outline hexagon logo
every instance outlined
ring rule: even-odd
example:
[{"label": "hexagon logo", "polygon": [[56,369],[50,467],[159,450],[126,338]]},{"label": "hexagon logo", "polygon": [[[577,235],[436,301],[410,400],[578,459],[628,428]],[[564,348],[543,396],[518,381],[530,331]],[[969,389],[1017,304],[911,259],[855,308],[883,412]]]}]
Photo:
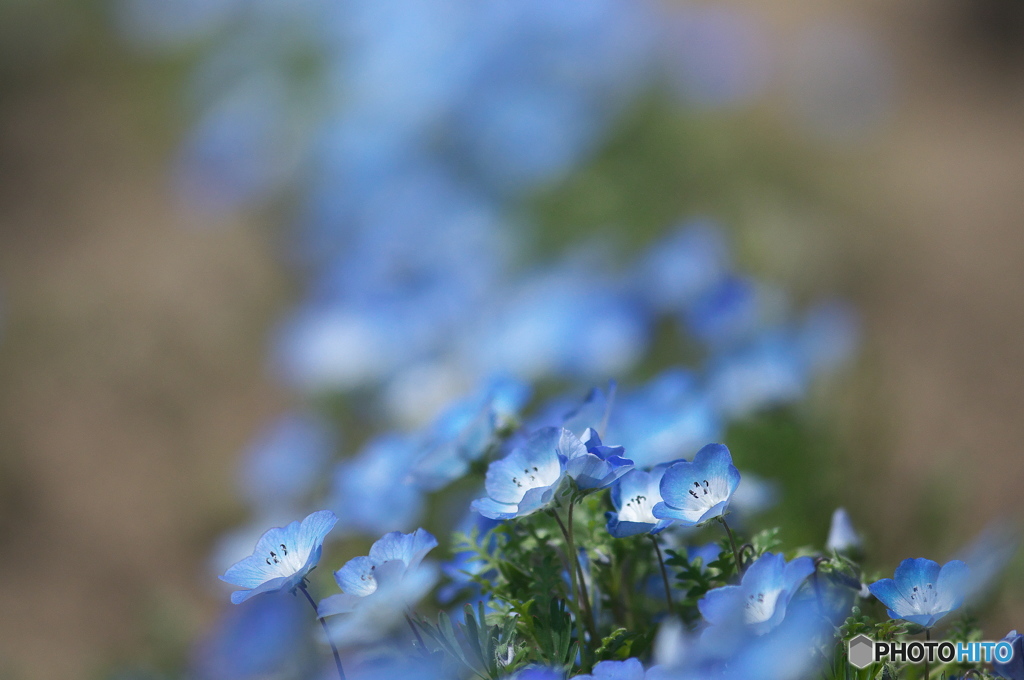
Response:
[{"label": "hexagon logo", "polygon": [[867,668],[874,660],[874,642],[865,635],[861,634],[851,639],[848,643],[848,657],[850,664],[859,669]]}]

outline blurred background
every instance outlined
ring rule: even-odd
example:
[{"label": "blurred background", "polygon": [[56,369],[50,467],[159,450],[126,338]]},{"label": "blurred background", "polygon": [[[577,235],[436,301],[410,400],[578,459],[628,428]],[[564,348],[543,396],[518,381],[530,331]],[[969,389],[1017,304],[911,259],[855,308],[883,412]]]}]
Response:
[{"label": "blurred background", "polygon": [[[801,310],[816,300],[842,298],[859,314],[859,349],[841,371],[801,393],[798,410],[740,416],[726,438],[761,476],[779,478],[783,499],[776,515],[793,545],[823,542],[833,508],[844,504],[867,539],[870,566],[885,571],[910,554],[949,560],[995,519],[1020,519],[1024,388],[1024,201],[1024,6],[1014,0],[701,2],[597,3],[588,9],[528,8],[481,18],[454,1],[386,8],[358,2],[197,1],[3,0],[0,10],[0,490],[0,678],[103,678],[127,669],[166,674],[186,665],[195,639],[225,608],[210,560],[221,535],[253,518],[237,473],[245,453],[282,414],[313,409],[338,431],[332,457],[355,453],[373,429],[414,430],[494,369],[508,369],[551,393],[616,377],[626,386],[693,356],[661,321],[636,323],[628,297],[586,309],[589,292],[618,287],[626,268],[688,219],[719,224],[740,271],[783,291]],[[532,333],[536,308],[563,295],[598,342],[584,366],[572,349],[535,362],[569,330]],[[988,640],[1024,623],[1017,563],[983,621]],[[467,310],[496,310],[493,324],[456,334]],[[422,257],[460,276],[434,287]],[[758,446],[802,453],[754,458]],[[617,314],[624,320],[596,330],[590,324]]]}]

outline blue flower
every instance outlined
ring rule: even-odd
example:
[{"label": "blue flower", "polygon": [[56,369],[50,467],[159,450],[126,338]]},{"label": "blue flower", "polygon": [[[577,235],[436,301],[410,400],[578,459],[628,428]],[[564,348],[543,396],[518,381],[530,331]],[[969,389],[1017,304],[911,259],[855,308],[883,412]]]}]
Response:
[{"label": "blue flower", "polygon": [[782,554],[765,553],[745,572],[739,585],[721,587],[711,590],[698,603],[698,608],[704,618],[713,626],[722,626],[741,622],[756,634],[763,634],[776,627],[785,617],[787,607],[794,594],[815,569],[813,561],[810,557],[798,557],[787,564]]},{"label": "blue flower", "polygon": [[220,579],[245,589],[231,593],[231,602],[238,604],[257,594],[282,590],[291,590],[302,584],[305,577],[316,565],[321,555],[324,538],[337,522],[337,518],[332,512],[324,510],[313,513],[300,522],[295,521],[283,528],[277,527],[270,529],[259,539],[253,554],[230,567]]},{"label": "blue flower", "polygon": [[844,552],[860,548],[861,540],[854,528],[848,514],[844,508],[837,508],[834,512],[831,521],[831,525],[826,544],[826,548],[831,551]]},{"label": "blue flower", "polygon": [[245,455],[240,474],[242,490],[251,504],[262,509],[291,507],[307,495],[321,477],[336,444],[336,437],[327,424],[311,414],[293,413],[280,418],[261,434]]},{"label": "blue flower", "polygon": [[199,680],[246,680],[259,677],[289,677],[300,664],[307,631],[308,613],[305,602],[283,593],[277,593],[252,600],[230,610],[220,619],[213,629],[197,646],[193,662],[193,670]]},{"label": "blue flower", "polygon": [[566,474],[576,481],[578,487],[582,490],[605,488],[633,469],[633,461],[622,457],[625,448],[618,446],[604,446],[596,431],[588,428],[583,434],[582,441],[569,431],[563,429],[559,448],[567,455]]},{"label": "blue flower", "polygon": [[647,468],[662,463],[671,462],[695,453],[704,443],[715,440],[721,433],[717,415],[691,372],[679,369],[668,369],[638,389],[621,394],[609,419],[606,437],[624,446],[637,467]]},{"label": "blue flower", "polygon": [[896,569],[894,579],[883,579],[869,585],[870,592],[887,607],[887,613],[892,619],[903,619],[930,629],[941,618],[962,604],[968,585],[969,568],[961,560],[952,560],[941,567],[934,561],[924,558],[910,558],[903,561]]},{"label": "blue flower", "polygon": [[740,481],[740,474],[733,464],[728,448],[720,444],[708,444],[699,451],[692,462],[680,461],[672,464],[665,472],[660,484],[661,495],[664,500],[654,505],[653,515],[660,519],[675,519],[685,526],[694,526],[723,515]]},{"label": "blue flower", "polygon": [[611,499],[616,511],[605,513],[608,520],[607,529],[612,536],[619,538],[645,533],[657,534],[672,524],[671,519],[659,519],[653,515],[652,511],[655,505],[661,501],[660,483],[668,465],[655,466],[650,472],[634,469],[626,473],[611,489]]},{"label": "blue flower", "polygon": [[485,485],[488,496],[473,501],[471,508],[491,519],[509,519],[531,514],[546,507],[553,499],[565,475],[567,458],[561,447],[564,430],[552,427],[542,429],[532,434],[522,446],[516,448],[506,457],[491,463],[486,474]]},{"label": "blue flower", "polygon": [[594,666],[592,674],[574,676],[577,680],[645,680],[645,671],[641,662],[635,657],[620,661],[608,660],[601,662]]},{"label": "blue flower", "polygon": [[321,617],[349,614],[332,623],[330,630],[332,639],[347,644],[371,640],[403,619],[406,608],[412,606],[428,593],[437,581],[437,569],[432,565],[421,564],[427,553],[438,545],[436,538],[422,528],[408,534],[394,532],[388,533],[372,545],[368,555],[351,559],[333,575],[343,592],[326,598],[319,603],[318,612]]},{"label": "blue flower", "polygon": [[497,430],[515,418],[516,414],[529,397],[529,388],[521,382],[505,378],[499,378],[489,382],[481,392],[451,406],[434,422],[412,470],[412,474],[419,486],[428,491],[436,490],[465,475],[472,461],[480,459],[497,440]]},{"label": "blue flower", "polygon": [[372,535],[395,530],[406,530],[416,525],[423,510],[423,493],[415,484],[409,471],[418,452],[416,444],[412,439],[395,434],[388,434],[374,438],[353,458],[341,462],[336,467],[328,506],[338,514],[343,529]]},{"label": "blue flower", "polygon": [[1013,654],[1010,660],[1004,663],[993,661],[993,671],[1000,677],[1010,680],[1024,680],[1024,637],[1015,630],[1011,630],[1002,640],[1010,643],[1013,649]]}]

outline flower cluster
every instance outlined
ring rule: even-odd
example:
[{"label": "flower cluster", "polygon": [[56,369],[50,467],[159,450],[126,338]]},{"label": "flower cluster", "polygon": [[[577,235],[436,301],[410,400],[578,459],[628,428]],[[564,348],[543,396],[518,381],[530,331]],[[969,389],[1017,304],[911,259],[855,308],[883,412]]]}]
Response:
[{"label": "flower cluster", "polygon": [[[1003,538],[988,539],[943,566],[924,558],[904,561],[891,579],[869,578],[861,562],[866,552],[847,512],[837,509],[824,548],[785,546],[776,529],[755,530],[756,515],[776,501],[774,481],[765,479],[795,440],[760,450],[775,430],[805,429],[791,409],[818,379],[844,365],[856,349],[857,319],[844,304],[826,301],[799,308],[780,290],[739,267],[726,231],[707,217],[665,221],[693,211],[673,179],[643,182],[671,186],[671,200],[625,217],[625,227],[666,226],[662,235],[639,238],[632,250],[604,240],[558,248],[565,195],[578,207],[644,201],[629,194],[636,157],[628,155],[615,175],[615,135],[628,135],[639,110],[658,109],[627,147],[660,147],[693,110],[741,104],[765,83],[763,43],[751,18],[737,11],[652,1],[266,0],[120,0],[118,20],[128,39],[148,48],[210,45],[189,80],[195,122],[178,154],[175,182],[189,204],[217,212],[273,202],[288,223],[279,232],[299,297],[273,333],[270,364],[300,404],[261,433],[243,459],[238,481],[251,521],[221,540],[212,559],[236,604],[197,646],[192,672],[198,678],[385,678],[794,680],[823,671],[830,655],[841,665],[844,642],[858,633],[892,640],[938,626],[982,592],[1009,558]],[[619,219],[620,213],[583,210],[587,227]],[[319,562],[342,552],[350,557],[330,578]],[[1024,674],[1018,657],[993,671],[1017,680]],[[317,642],[332,646],[334,669],[317,650]],[[895,677],[896,668],[880,668],[872,677]],[[697,143],[669,155],[697,154]],[[976,634],[964,618],[956,633]],[[306,634],[317,620],[323,637]]]}]

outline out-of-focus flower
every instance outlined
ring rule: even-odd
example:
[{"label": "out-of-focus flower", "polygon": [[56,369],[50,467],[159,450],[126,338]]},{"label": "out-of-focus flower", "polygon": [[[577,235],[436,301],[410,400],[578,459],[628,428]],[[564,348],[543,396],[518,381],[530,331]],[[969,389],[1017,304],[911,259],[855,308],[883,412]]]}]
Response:
[{"label": "out-of-focus flower", "polygon": [[[418,521],[423,509],[423,493],[409,473],[419,449],[413,439],[395,434],[381,435],[370,441],[359,454],[338,464],[335,470],[332,489],[328,504],[338,515],[340,523],[339,529],[349,532],[353,531],[371,535],[394,530],[407,530]],[[386,513],[380,510],[386,506]]]},{"label": "out-of-focus flower", "polygon": [[1002,573],[1020,546],[1020,536],[1017,528],[1006,523],[996,522],[985,528],[975,540],[958,554],[957,558],[968,566],[971,575],[964,594],[965,602],[969,603],[985,595],[997,584]]},{"label": "out-of-focus flower", "polygon": [[998,661],[993,661],[992,667],[994,672],[1000,677],[1010,680],[1024,680],[1024,637],[1015,630],[1012,630],[1002,639],[1012,645],[1013,653],[1011,658],[1008,662],[1002,663]]},{"label": "out-of-focus flower", "polygon": [[703,294],[724,279],[728,275],[731,257],[723,231],[708,219],[690,220],[654,244],[638,264],[639,292],[657,312],[673,313],[689,307]]},{"label": "out-of-focus flower", "polygon": [[740,621],[756,634],[763,634],[775,628],[785,618],[788,605],[794,594],[814,570],[813,560],[808,557],[799,557],[787,563],[781,554],[765,553],[746,570],[739,585],[722,587],[711,590],[698,603],[698,608],[704,618],[713,626],[728,626]]},{"label": "out-of-focus flower", "polygon": [[611,491],[611,499],[616,511],[605,513],[608,520],[607,529],[612,536],[619,538],[646,533],[657,534],[672,524],[672,519],[660,519],[654,516],[652,511],[655,505],[661,501],[660,484],[668,464],[656,466],[649,472],[636,469],[631,470],[616,482]]},{"label": "out-of-focus flower", "polygon": [[846,510],[840,507],[836,509],[832,515],[830,528],[825,548],[830,551],[845,552],[859,549],[861,545],[861,539],[854,528],[851,520]]},{"label": "out-of-focus flower", "polygon": [[633,461],[623,457],[624,447],[603,445],[599,436],[593,429],[587,429],[581,440],[564,428],[559,447],[567,455],[566,474],[573,479],[581,490],[600,489],[609,486],[633,468]]},{"label": "out-of-focus flower", "polygon": [[719,418],[700,388],[694,374],[681,369],[668,369],[638,389],[620,391],[610,417],[605,437],[625,447],[636,467],[645,468],[679,459],[695,453],[707,442],[719,437],[721,429]]},{"label": "out-of-focus flower", "polygon": [[245,455],[240,472],[242,490],[252,506],[263,509],[294,506],[307,496],[318,480],[337,443],[334,433],[325,422],[309,414],[293,413],[282,417],[261,433]]},{"label": "out-of-focus flower", "polygon": [[961,606],[968,586],[969,569],[965,563],[959,560],[952,560],[941,567],[934,561],[924,558],[910,558],[903,561],[896,569],[894,579],[883,579],[869,585],[870,592],[887,607],[887,613],[891,618],[907,620],[927,628],[934,626],[938,620]]},{"label": "out-of-focus flower", "polygon": [[432,425],[412,470],[418,485],[427,490],[436,490],[467,473],[470,462],[480,459],[492,445],[496,444],[498,430],[513,421],[529,396],[529,390],[525,383],[503,378],[490,381],[481,392],[452,405]]},{"label": "out-of-focus flower", "polygon": [[301,585],[306,576],[317,564],[321,555],[323,542],[327,534],[335,525],[337,518],[332,512],[324,510],[313,513],[300,522],[296,521],[282,528],[276,527],[269,530],[260,538],[252,555],[233,565],[220,578],[227,582],[245,589],[231,593],[231,602],[238,604],[257,594],[293,589]]},{"label": "out-of-focus flower", "polygon": [[740,474],[733,464],[728,448],[720,444],[708,444],[699,451],[692,462],[680,461],[669,466],[661,480],[660,489],[663,500],[654,506],[653,513],[656,518],[677,520],[685,526],[694,526],[723,515],[740,481]]},{"label": "out-of-focus flower", "polygon": [[321,617],[347,615],[331,623],[330,632],[332,639],[343,644],[350,644],[374,639],[402,620],[406,608],[414,605],[427,594],[436,582],[438,574],[435,565],[421,564],[427,553],[438,545],[436,538],[423,528],[411,533],[390,532],[374,543],[367,556],[353,558],[333,575],[343,593],[327,597],[320,602],[318,612]]},{"label": "out-of-focus flower", "polygon": [[301,653],[307,628],[308,613],[301,608],[306,604],[286,593],[275,593],[251,600],[231,609],[216,623],[214,628],[198,643],[192,664],[196,677],[202,680],[245,680],[280,675],[288,676],[286,671],[300,666]]},{"label": "out-of-focus flower", "polygon": [[645,680],[647,674],[641,662],[636,657],[620,661],[609,660],[600,662],[594,666],[592,673],[588,674],[575,676],[578,680]]},{"label": "out-of-focus flower", "polygon": [[491,463],[486,474],[485,485],[488,496],[473,501],[471,507],[484,516],[494,519],[509,519],[530,514],[546,507],[553,499],[565,475],[566,452],[562,450],[563,433],[569,432],[560,428],[548,427],[533,433],[523,445],[516,448],[506,457]]}]

